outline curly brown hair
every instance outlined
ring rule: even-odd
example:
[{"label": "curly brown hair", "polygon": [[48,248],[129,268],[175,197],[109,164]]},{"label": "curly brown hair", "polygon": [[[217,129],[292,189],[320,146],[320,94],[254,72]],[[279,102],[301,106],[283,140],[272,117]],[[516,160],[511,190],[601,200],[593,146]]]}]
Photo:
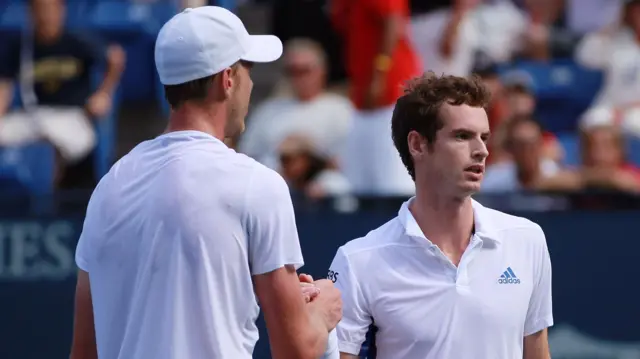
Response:
[{"label": "curly brown hair", "polygon": [[392,121],[392,139],[403,163],[411,176],[415,181],[415,169],[408,145],[408,135],[411,131],[415,131],[424,136],[428,144],[432,145],[435,141],[437,132],[444,126],[443,120],[440,115],[441,104],[447,103],[454,106],[459,106],[464,104],[474,107],[487,107],[490,101],[490,94],[480,78],[476,76],[467,78],[448,75],[439,76],[432,72],[428,72],[407,82],[403,95],[398,99],[393,112]]}]

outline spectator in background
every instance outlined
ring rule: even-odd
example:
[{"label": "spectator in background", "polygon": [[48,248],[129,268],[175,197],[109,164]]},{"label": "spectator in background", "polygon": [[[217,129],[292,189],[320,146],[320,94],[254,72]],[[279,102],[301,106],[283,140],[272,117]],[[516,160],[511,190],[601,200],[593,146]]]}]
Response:
[{"label": "spectator in background", "polygon": [[[124,67],[124,52],[118,45],[107,48],[99,46],[96,40],[70,32],[64,28],[65,16],[65,4],[63,0],[30,0],[30,13],[33,24],[33,32],[16,39],[4,39],[0,45],[3,51],[0,56],[0,146],[14,146],[46,139],[55,146],[59,155],[59,170],[57,184],[61,188],[94,187],[96,180],[93,171],[92,150],[97,145],[92,120],[99,119],[108,113],[112,105],[112,96]],[[24,108],[19,111],[10,111],[15,81],[19,81]],[[106,60],[106,75],[96,90],[92,85],[92,71]]]},{"label": "spectator in background", "polygon": [[574,174],[580,177],[581,187],[603,189],[640,194],[640,169],[628,162],[626,157],[624,139],[619,127],[613,124],[594,124],[582,128],[580,132],[580,139],[582,154],[582,168]]},{"label": "spectator in background", "polygon": [[[495,115],[501,117],[490,118],[493,133],[490,145],[490,156],[488,162],[492,164],[510,160],[511,152],[507,147],[508,135],[508,127],[507,123],[512,119],[521,118],[530,118],[535,115],[536,105],[536,99],[533,88],[527,82],[522,79],[514,78],[507,78],[502,85],[498,94],[501,98],[493,100],[501,104],[500,112]],[[557,137],[552,132],[542,130],[542,156],[546,159],[560,163],[564,157],[564,151]]]},{"label": "spectator in background", "polygon": [[391,119],[395,102],[402,93],[402,84],[420,73],[419,61],[410,44],[408,31],[409,9],[407,0],[388,1],[384,0],[333,0],[331,12],[336,28],[344,40],[347,72],[350,83],[350,94],[352,101],[357,109],[347,141],[346,149],[340,163],[342,169],[357,194],[393,195],[410,195],[414,193],[414,184],[401,161],[391,139]]},{"label": "spectator in background", "polygon": [[257,107],[249,119],[247,129],[239,143],[239,150],[271,168],[277,170],[279,166],[277,149],[284,138],[293,133],[301,133],[311,138],[321,151],[334,163],[339,152],[344,146],[345,139],[353,114],[352,104],[344,97],[326,92],[326,84],[327,66],[324,51],[317,43],[308,39],[293,39],[285,44],[284,64],[285,74],[293,90],[293,97],[268,99]]},{"label": "spectator in background", "polygon": [[412,0],[412,36],[413,44],[420,54],[424,68],[439,73],[444,73],[467,77],[475,67],[483,65],[479,62],[504,63],[509,61],[518,54],[529,58],[546,59],[547,53],[541,53],[540,49],[547,49],[548,39],[546,28],[535,17],[531,17],[508,0]]},{"label": "spectator in background", "polygon": [[329,3],[333,0],[271,0],[272,5],[271,16],[271,33],[277,36],[284,42],[297,38],[307,38],[318,42],[323,48],[326,54],[328,74],[327,78],[329,86],[342,85],[346,79],[345,70],[340,39],[333,28],[327,10]]},{"label": "spectator in background", "polygon": [[318,199],[329,196],[337,196],[349,193],[350,187],[348,183],[341,173],[331,167],[330,159],[325,157],[322,152],[318,151],[313,144],[313,140],[303,135],[293,134],[284,139],[279,148],[279,158],[282,177],[287,181],[292,192],[297,195],[301,195],[313,199]]},{"label": "spectator in background", "polygon": [[539,190],[556,190],[556,184],[553,179],[560,169],[556,162],[544,157],[544,138],[542,129],[537,121],[528,116],[521,116],[511,119],[505,126],[505,148],[509,153],[511,160],[488,166],[482,187],[482,191],[486,193],[508,193],[526,190],[532,191]]},{"label": "spectator in background", "polygon": [[583,66],[604,71],[605,80],[602,88],[593,103],[593,107],[608,106],[623,112],[640,105],[640,49],[640,0],[624,0],[623,14],[620,24],[614,24],[597,32],[590,33],[580,42],[576,51],[576,61]]}]

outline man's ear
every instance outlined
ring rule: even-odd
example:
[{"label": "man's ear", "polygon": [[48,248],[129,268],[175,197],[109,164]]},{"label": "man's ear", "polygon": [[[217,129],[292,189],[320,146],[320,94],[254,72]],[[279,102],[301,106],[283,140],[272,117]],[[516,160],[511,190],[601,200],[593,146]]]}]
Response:
[{"label": "man's ear", "polygon": [[425,155],[427,151],[427,144],[423,136],[416,131],[410,131],[407,136],[407,140],[409,152],[413,158],[417,158],[421,157]]},{"label": "man's ear", "polygon": [[226,98],[231,97],[236,80],[234,76],[234,71],[230,68],[225,68],[220,74],[220,79],[221,83],[222,93],[224,93]]}]

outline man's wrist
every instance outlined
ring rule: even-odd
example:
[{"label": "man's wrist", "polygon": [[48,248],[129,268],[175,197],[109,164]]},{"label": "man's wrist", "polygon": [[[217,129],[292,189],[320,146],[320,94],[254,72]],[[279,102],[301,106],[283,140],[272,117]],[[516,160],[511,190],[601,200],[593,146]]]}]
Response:
[{"label": "man's wrist", "polygon": [[384,73],[388,72],[392,65],[392,57],[386,54],[378,54],[374,59],[374,68],[376,72],[379,72]]}]

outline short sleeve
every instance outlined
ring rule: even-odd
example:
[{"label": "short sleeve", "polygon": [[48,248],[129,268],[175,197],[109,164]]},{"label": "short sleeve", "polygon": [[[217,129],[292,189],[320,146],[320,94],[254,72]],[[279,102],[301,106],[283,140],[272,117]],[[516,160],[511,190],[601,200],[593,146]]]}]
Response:
[{"label": "short sleeve", "polygon": [[540,241],[539,250],[536,256],[536,262],[535,266],[537,275],[536,283],[532,293],[526,318],[524,336],[527,336],[538,332],[553,325],[552,304],[552,282],[551,263],[548,249],[543,231],[539,226],[536,232],[538,232],[536,240]]},{"label": "short sleeve", "polygon": [[356,355],[360,353],[361,347],[366,338],[367,331],[372,322],[366,302],[356,276],[351,267],[348,258],[341,247],[338,251],[330,267],[328,278],[334,282],[336,287],[341,291],[343,303],[343,317],[337,327],[338,346],[340,352]]},{"label": "short sleeve", "polygon": [[98,184],[91,197],[88,204],[81,234],[76,248],[75,259],[77,266],[82,270],[86,272],[90,272],[91,265],[95,256],[95,243],[97,243],[97,238],[100,231],[98,227],[98,219],[100,215],[98,212],[100,199],[100,184]]},{"label": "short sleeve", "polygon": [[304,264],[299,241],[293,206],[288,187],[283,178],[278,173],[260,165],[252,173],[245,196],[245,226],[248,237],[248,251],[252,275],[258,275],[270,272],[289,264],[299,268]]}]

